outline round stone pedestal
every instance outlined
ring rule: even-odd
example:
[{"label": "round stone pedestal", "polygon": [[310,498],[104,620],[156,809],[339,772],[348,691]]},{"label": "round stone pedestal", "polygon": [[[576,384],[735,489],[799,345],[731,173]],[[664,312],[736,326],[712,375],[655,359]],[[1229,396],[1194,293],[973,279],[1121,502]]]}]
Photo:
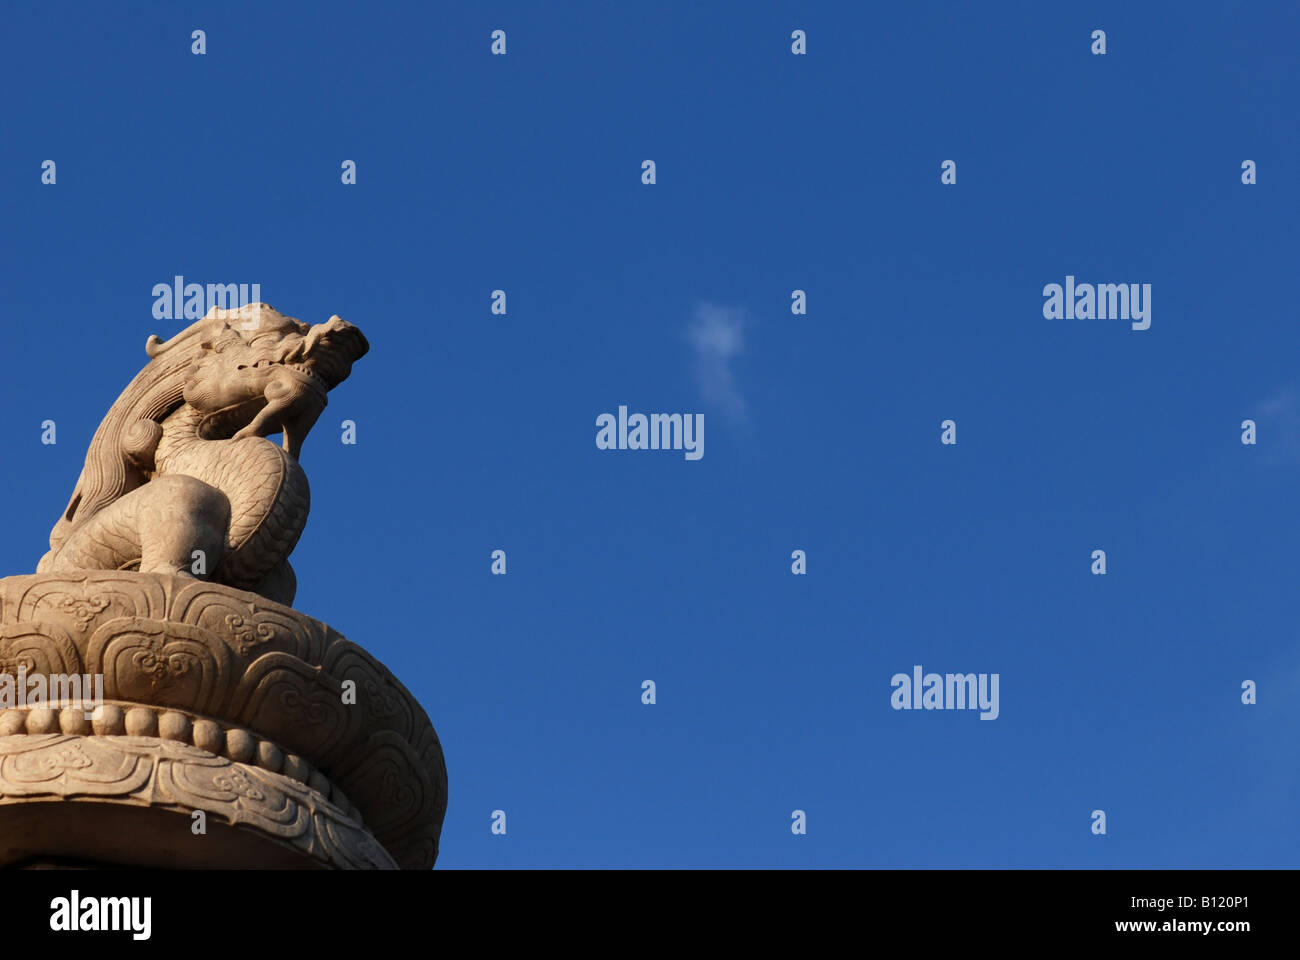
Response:
[{"label": "round stone pedestal", "polygon": [[85,572],[0,578],[0,866],[86,864],[163,867],[429,868],[434,864],[446,800],[446,774],[440,744],[425,711],[381,663],[323,623],[251,593],[182,577],[126,572]]}]

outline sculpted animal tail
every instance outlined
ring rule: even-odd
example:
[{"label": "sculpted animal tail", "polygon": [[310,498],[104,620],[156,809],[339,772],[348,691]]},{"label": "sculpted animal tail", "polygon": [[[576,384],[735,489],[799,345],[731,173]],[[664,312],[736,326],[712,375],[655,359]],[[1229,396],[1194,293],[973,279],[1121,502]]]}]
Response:
[{"label": "sculpted animal tail", "polygon": [[202,338],[197,335],[211,323],[200,320],[162,346],[156,337],[150,337],[146,349],[152,359],[127,386],[99,426],[90,444],[83,469],[65,510],[50,534],[50,549],[37,566],[38,573],[45,570],[73,531],[120,497],[145,483],[153,469],[153,452],[161,435],[160,421],[181,405],[185,371],[198,355]]},{"label": "sculpted animal tail", "polygon": [[208,464],[192,471],[225,493],[231,505],[227,550],[215,573],[215,580],[244,589],[254,589],[280,564],[288,558],[305,527],[310,505],[310,491],[305,473],[295,459],[286,455],[280,447],[263,438],[248,438],[241,440],[213,442],[203,450]]}]

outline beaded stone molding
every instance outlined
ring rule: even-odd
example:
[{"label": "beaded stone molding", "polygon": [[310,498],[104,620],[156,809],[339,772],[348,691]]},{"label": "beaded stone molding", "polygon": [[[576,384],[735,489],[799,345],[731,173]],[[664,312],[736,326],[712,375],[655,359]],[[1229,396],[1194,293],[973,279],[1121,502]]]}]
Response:
[{"label": "beaded stone molding", "polygon": [[446,772],[439,740],[425,712],[400,682],[366,651],[321,622],[251,592],[180,576],[126,571],[81,571],[0,578],[0,675],[103,675],[103,702],[90,718],[84,710],[45,704],[0,711],[0,823],[8,806],[57,797],[206,811],[332,866],[427,868],[434,864],[446,801]]}]

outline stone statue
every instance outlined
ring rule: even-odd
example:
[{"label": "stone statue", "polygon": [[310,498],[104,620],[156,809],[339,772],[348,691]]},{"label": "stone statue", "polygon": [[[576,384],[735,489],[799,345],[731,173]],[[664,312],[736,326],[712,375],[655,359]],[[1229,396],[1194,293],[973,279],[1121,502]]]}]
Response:
[{"label": "stone statue", "polygon": [[[152,336],[145,347],[151,359],[112,406],[92,439],[84,468],[64,514],[51,532],[49,552],[39,561],[38,572],[133,569],[209,579],[291,604],[297,583],[287,559],[304,529],[309,507],[309,487],[298,459],[305,436],[327,404],[327,392],[347,377],[353,363],[368,351],[368,342],[357,328],[336,317],[312,327],[258,302],[235,310],[216,309],[165,344]],[[284,435],[280,448],[265,438],[275,432]]]},{"label": "stone statue", "polygon": [[148,338],[149,361],[112,406],[93,437],[80,478],[35,575],[0,577],[0,866],[282,867],[349,869],[431,868],[436,859],[447,798],[447,775],[439,739],[421,704],[374,656],[327,625],[291,608],[296,586],[287,559],[303,530],[309,507],[308,483],[298,460],[305,435],[368,345],[358,329],[336,317],[313,327],[257,303],[234,310],[216,310],[166,342]]}]

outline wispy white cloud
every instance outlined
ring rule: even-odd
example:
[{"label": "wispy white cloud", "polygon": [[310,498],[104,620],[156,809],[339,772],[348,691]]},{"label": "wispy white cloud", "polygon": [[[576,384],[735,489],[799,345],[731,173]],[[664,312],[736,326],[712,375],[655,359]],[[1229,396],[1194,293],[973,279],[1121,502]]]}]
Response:
[{"label": "wispy white cloud", "polygon": [[[1294,381],[1283,385],[1275,390],[1257,406],[1258,412],[1261,447],[1271,448],[1276,454],[1286,458],[1300,460],[1300,391]],[[1264,435],[1266,431],[1272,436],[1266,442]]]},{"label": "wispy white cloud", "polygon": [[747,407],[736,381],[732,363],[743,351],[745,343],[745,313],[743,309],[722,307],[708,302],[702,302],[696,306],[693,320],[687,331],[687,337],[693,349],[695,376],[705,402],[720,408],[724,414],[735,419],[745,419]]},{"label": "wispy white cloud", "polygon": [[1294,415],[1297,409],[1297,392],[1294,384],[1287,384],[1277,390],[1267,399],[1260,404],[1261,413],[1271,416],[1284,415]]}]

